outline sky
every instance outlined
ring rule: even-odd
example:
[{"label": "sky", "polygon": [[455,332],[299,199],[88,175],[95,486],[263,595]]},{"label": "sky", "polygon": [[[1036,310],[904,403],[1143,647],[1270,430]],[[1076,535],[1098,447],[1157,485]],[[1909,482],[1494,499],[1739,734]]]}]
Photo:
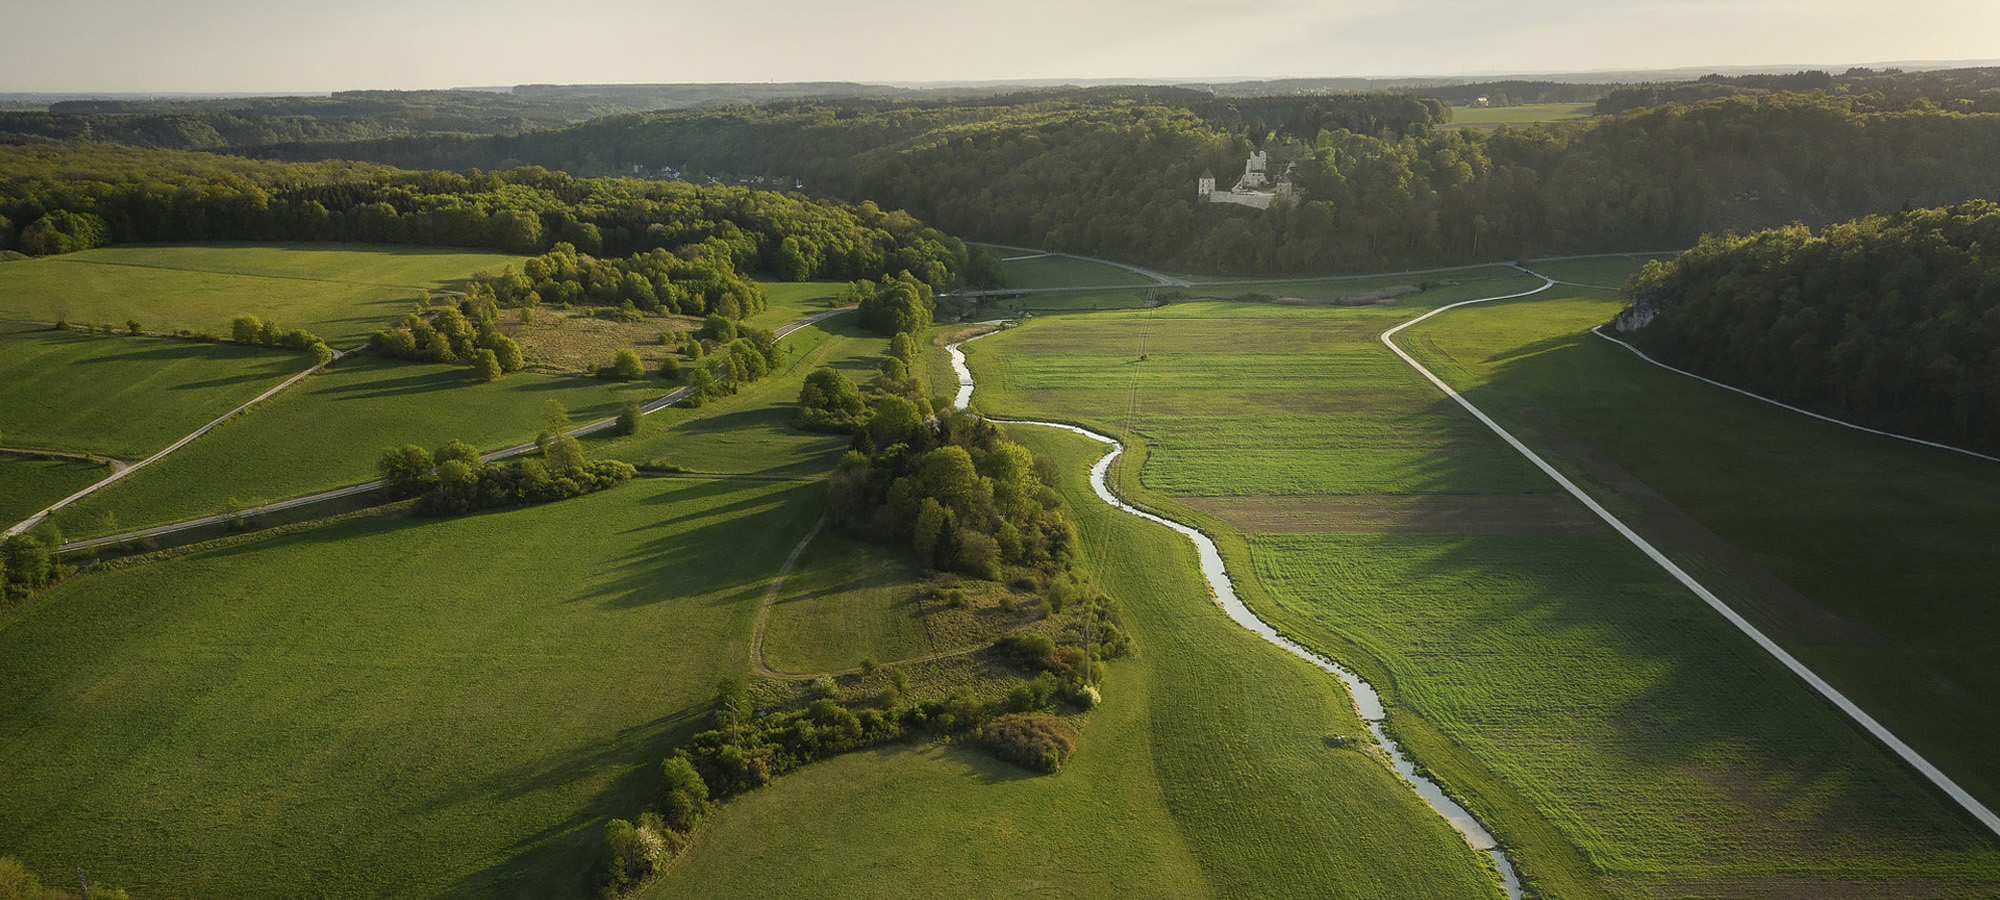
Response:
[{"label": "sky", "polygon": [[409,89],[549,83],[609,83],[817,81],[916,82],[1034,79],[1216,80],[1246,78],[1487,74],[2000,58],[2000,3],[1993,0],[1083,0],[727,0],[593,0],[565,3],[542,0],[351,0],[309,3],[261,0],[0,0],[0,92],[318,92],[349,89]]}]

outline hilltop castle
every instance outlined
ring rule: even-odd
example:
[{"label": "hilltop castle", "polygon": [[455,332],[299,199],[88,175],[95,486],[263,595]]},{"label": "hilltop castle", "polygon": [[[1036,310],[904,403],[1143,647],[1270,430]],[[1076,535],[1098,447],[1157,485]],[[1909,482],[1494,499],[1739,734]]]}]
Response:
[{"label": "hilltop castle", "polygon": [[1198,202],[1227,203],[1261,209],[1267,209],[1275,199],[1284,198],[1292,202],[1300,197],[1290,177],[1297,163],[1288,163],[1285,169],[1274,180],[1268,177],[1268,154],[1260,150],[1251,153],[1246,161],[1243,177],[1228,192],[1218,193],[1215,189],[1215,177],[1212,170],[1205,169],[1197,182]]}]

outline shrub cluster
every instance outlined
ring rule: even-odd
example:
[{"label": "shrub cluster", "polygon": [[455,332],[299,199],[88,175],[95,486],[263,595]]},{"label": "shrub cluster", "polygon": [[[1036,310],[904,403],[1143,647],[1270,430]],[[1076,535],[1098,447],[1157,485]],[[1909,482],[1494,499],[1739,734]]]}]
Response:
[{"label": "shrub cluster", "polygon": [[[57,887],[45,887],[37,876],[25,868],[14,857],[0,856],[0,900],[75,900],[75,895]],[[96,900],[130,900],[130,894],[122,888],[105,886],[93,882],[89,887],[89,895]]]},{"label": "shrub cluster", "polygon": [[524,356],[517,342],[498,331],[495,325],[496,310],[490,298],[469,297],[457,304],[431,309],[426,307],[407,315],[394,328],[376,331],[370,338],[370,347],[379,354],[393,358],[430,362],[471,364],[478,381],[490,382],[504,374],[519,371],[525,364]]},{"label": "shrub cluster", "polygon": [[[310,332],[300,329],[284,330],[274,321],[264,321],[253,315],[236,316],[232,323],[232,340],[239,344],[279,348],[314,354],[319,362],[323,363],[331,359],[332,353],[322,339]],[[127,326],[130,333],[137,334],[140,330],[137,321],[128,321]]]},{"label": "shrub cluster", "polygon": [[613,487],[636,475],[634,466],[614,460],[587,461],[576,439],[568,436],[545,437],[542,457],[497,464],[485,463],[471,446],[455,439],[433,454],[414,444],[384,452],[377,465],[391,493],[417,497],[415,513],[425,516],[445,516],[486,509],[559,500]]},{"label": "shrub cluster", "polygon": [[933,291],[929,285],[904,272],[895,277],[886,279],[879,284],[866,279],[853,282],[843,296],[843,303],[857,304],[860,323],[863,327],[885,334],[910,334],[917,333],[930,326],[934,318],[935,304]]},{"label": "shrub cluster", "polygon": [[1049,773],[1057,771],[1074,752],[1076,735],[1073,729],[1057,717],[1041,712],[1017,712],[996,717],[981,730],[981,740],[996,756],[1023,767]]},{"label": "shrub cluster", "polygon": [[63,534],[53,523],[45,522],[38,527],[24,534],[17,535],[0,544],[0,602],[0,608],[24,599],[68,576],[74,569],[58,562],[57,553],[63,542]]}]

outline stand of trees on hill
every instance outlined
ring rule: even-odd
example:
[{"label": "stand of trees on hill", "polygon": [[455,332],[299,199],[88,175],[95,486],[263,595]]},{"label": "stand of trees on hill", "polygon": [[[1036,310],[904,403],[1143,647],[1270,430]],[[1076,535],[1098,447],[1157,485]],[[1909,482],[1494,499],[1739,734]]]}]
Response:
[{"label": "stand of trees on hill", "polygon": [[1669,264],[1650,263],[1627,288],[1636,306],[1620,318],[1645,324],[1630,334],[1630,341],[1666,362],[1742,388],[1859,423],[1939,440],[2000,448],[2000,203],[1975,202],[1866,218],[1813,231],[1798,225],[1751,234],[1708,238]]},{"label": "stand of trees on hill", "polygon": [[[637,311],[695,316],[720,315],[739,320],[765,309],[764,289],[737,270],[738,258],[756,259],[755,240],[737,231],[734,243],[717,236],[670,251],[660,248],[619,259],[598,259],[567,243],[558,243],[543,255],[524,262],[521,271],[474,275],[472,291],[489,293],[500,306],[533,307],[543,303],[585,303],[614,306],[630,302]],[[945,282],[951,278],[947,270],[932,273]],[[784,243],[797,246],[799,238],[786,236]],[[804,266],[807,272],[815,270],[818,261]]]},{"label": "stand of trees on hill", "polygon": [[[1492,260],[1518,255],[1643,250],[1689,245],[1705,232],[1837,221],[1914,204],[1932,205],[2000,192],[2000,121],[1978,69],[1952,73],[1834,79],[1861,92],[1739,90],[1582,121],[1486,131],[1439,129],[1445,109],[1372,107],[1348,98],[1281,98],[1283,106],[1149,89],[926,102],[855,101],[724,108],[617,117],[510,137],[423,136],[361,144],[302,145],[270,151],[303,158],[338,155],[409,165],[459,168],[529,162],[583,173],[674,166],[686,177],[758,175],[801,179],[811,191],[903,208],[957,235],[1203,271],[1305,274]],[[1226,191],[1252,149],[1267,149],[1278,163],[1294,161],[1305,201],[1264,211],[1196,202],[1194,180],[1207,167]]]},{"label": "stand of trees on hill", "polygon": [[967,266],[965,245],[901,212],[885,212],[868,202],[853,206],[746,188],[613,178],[578,178],[533,167],[496,173],[411,171],[345,163],[273,164],[199,154],[86,145],[69,147],[14,147],[0,153],[0,249],[17,246],[30,253],[66,252],[116,241],[327,240],[476,247],[536,255],[566,242],[578,253],[616,257],[705,246],[711,255],[726,254],[734,272],[760,271],[791,280],[881,278],[907,272],[941,290],[953,285]]}]

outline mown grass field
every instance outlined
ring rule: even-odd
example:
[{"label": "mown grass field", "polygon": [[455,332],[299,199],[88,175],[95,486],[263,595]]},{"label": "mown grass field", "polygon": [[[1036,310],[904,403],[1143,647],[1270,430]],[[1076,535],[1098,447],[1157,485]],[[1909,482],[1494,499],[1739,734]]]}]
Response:
[{"label": "mown grass field", "polygon": [[747,323],[757,327],[773,329],[829,308],[848,287],[845,283],[823,282],[779,282],[759,281],[766,294],[766,309],[746,319]]},{"label": "mown grass field", "polygon": [[310,357],[303,354],[163,338],[91,335],[15,325],[0,327],[0,444],[4,446],[84,452],[130,459],[145,457],[311,365]]},{"label": "mown grass field", "polygon": [[659,759],[698,725],[719,676],[745,673],[750,628],[769,576],[818,515],[819,489],[810,485],[648,478],[599,494],[543,506],[444,520],[368,518],[75,578],[0,621],[0,753],[9,763],[0,790],[0,846],[38,872],[90,871],[93,880],[123,885],[139,896],[383,898],[587,897],[604,821],[636,811],[657,784]]},{"label": "mown grass field", "polygon": [[859,385],[874,377],[876,363],[887,350],[887,338],[856,326],[850,313],[794,331],[781,342],[788,352],[781,369],[736,394],[707,401],[701,407],[673,406],[647,416],[638,435],[626,437],[601,436],[590,441],[591,452],[635,463],[662,461],[701,472],[816,478],[831,471],[852,440],[846,435],[805,432],[794,426],[798,396],[807,374],[823,365],[837,368]]},{"label": "mown grass field", "polygon": [[913,658],[932,652],[915,598],[920,573],[911,553],[904,547],[873,544],[828,532],[817,537],[799,559],[772,608],[764,646],[766,662],[778,671],[796,673],[839,671],[856,666],[865,657],[881,663]]},{"label": "mown grass field", "polygon": [[1142,286],[1152,284],[1151,280],[1140,274],[1115,266],[1077,257],[1050,255],[1034,255],[1026,251],[998,249],[993,250],[1003,258],[1002,269],[1005,286],[1014,288],[1099,287],[1122,285]]},{"label": "mown grass field", "polygon": [[1432,898],[1498,897],[1497,882],[1480,857],[1367,752],[1330,746],[1325,737],[1362,731],[1338,683],[1234,627],[1214,608],[1184,538],[1104,506],[1088,491],[1087,471],[1102,445],[1052,430],[1018,427],[1013,436],[1061,463],[1064,493],[1074,507],[1094,579],[1121,600],[1139,651],[1111,665],[1104,706],[1091,713],[1075,758],[1056,776],[1034,777],[969,749],[932,746],[853,755],[817,765],[730,803],[699,833],[688,852],[647,897],[986,897],[1059,896]]},{"label": "mown grass field", "polygon": [[1591,118],[1596,114],[1596,102],[1565,103],[1527,104],[1515,106],[1497,106],[1482,108],[1451,106],[1451,125],[1460,126],[1492,127],[1502,124],[1517,125]]},{"label": "mown grass field", "polygon": [[456,438],[488,451],[531,439],[542,429],[541,409],[547,400],[559,401],[578,424],[615,414],[626,399],[652,399],[673,388],[657,378],[622,384],[581,377],[517,373],[488,384],[475,383],[467,367],[386,360],[363,355],[341,362],[143,470],[64,510],[57,520],[70,536],[88,536],[224,512],[230,498],[247,506],[371,480],[383,450],[413,443],[432,449]]},{"label": "mown grass field", "polygon": [[[2000,639],[2000,518],[2000,465],[1866,434],[1810,419],[1653,367],[1586,330],[1609,319],[1621,305],[1611,293],[1572,290],[1546,299],[1456,310],[1411,329],[1412,345],[1424,347],[1436,370],[1509,425],[1702,577],[1729,600],[1986,802],[2000,804],[2000,764],[1986,751],[2000,715],[2000,674],[1988,663]],[[1720,567],[1683,538],[1690,526],[1656,515],[1626,476],[1668,500],[1783,581],[1773,590],[1743,575],[1746,566]],[[1572,446],[1580,439],[1592,452],[1581,458]]]},{"label": "mown grass field", "polygon": [[[1117,474],[1127,491],[1215,533],[1252,607],[1290,634],[1357,667],[1389,697],[1392,727],[1422,762],[1481,813],[1542,897],[1759,896],[1978,897],[2000,890],[2000,851],[1878,749],[1613,535],[1397,533],[1245,536],[1175,500],[1175,495],[1428,493],[1548,491],[1549,483],[1395,360],[1376,339],[1382,329],[1422,308],[1475,295],[1456,288],[1383,309],[1332,310],[1243,304],[1183,304],[1159,311],[1041,319],[967,348],[981,386],[974,402],[993,415],[1058,417],[1110,428],[1137,440],[1136,462]],[[1170,313],[1206,326],[1178,331]],[[1566,382],[1588,391],[1591,381],[1571,371]],[[1142,329],[1150,358],[1137,361]],[[1496,282],[1487,294],[1521,289]]]},{"label": "mown grass field", "polygon": [[1148,296],[1156,289],[1150,288],[1038,292],[1015,297],[993,299],[983,302],[974,318],[982,319],[1004,316],[1022,312],[1049,312],[1088,311],[1143,308],[1149,305]]},{"label": "mown grass field", "polygon": [[110,472],[106,467],[74,459],[32,459],[0,454],[0,522],[7,523],[2,528],[27,518],[51,504],[107,476]]},{"label": "mown grass field", "polygon": [[1327,310],[1260,303],[1183,303],[1148,311],[1045,318],[967,347],[968,357],[982,362],[977,403],[987,410],[1048,415],[1144,435],[1151,449],[1141,478],[1153,489],[1184,494],[1332,493],[1547,489],[1541,477],[1374,342],[1377,334],[1419,309],[1489,293],[1526,289],[1536,283],[1516,273],[1412,296],[1400,304],[1335,314]]},{"label": "mown grass field", "polygon": [[194,330],[227,337],[233,317],[249,314],[313,332],[340,347],[351,346],[408,311],[421,292],[453,289],[474,272],[519,264],[521,257],[479,251],[401,246],[305,243],[291,244],[226,243],[191,245],[128,245],[0,264],[0,318],[98,323],[110,322],[120,327],[134,318],[148,331]]}]

